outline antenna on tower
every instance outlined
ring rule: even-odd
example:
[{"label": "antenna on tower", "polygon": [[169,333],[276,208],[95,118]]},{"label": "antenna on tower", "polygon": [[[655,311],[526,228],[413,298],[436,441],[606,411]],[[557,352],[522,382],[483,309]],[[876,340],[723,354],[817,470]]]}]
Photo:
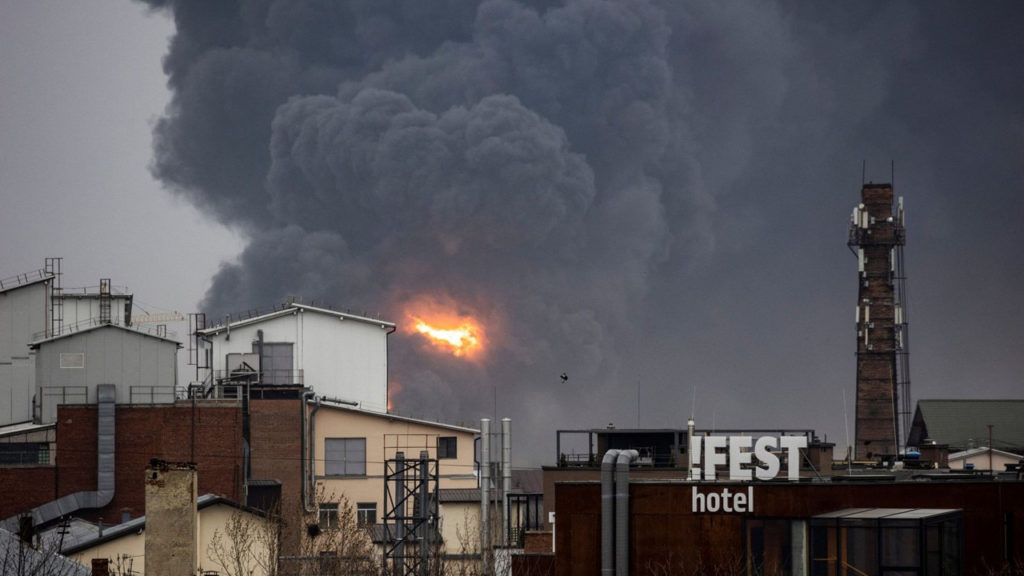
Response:
[{"label": "antenna on tower", "polygon": [[863,159],[862,162],[862,183],[861,181],[862,187],[866,182],[866,159]]}]

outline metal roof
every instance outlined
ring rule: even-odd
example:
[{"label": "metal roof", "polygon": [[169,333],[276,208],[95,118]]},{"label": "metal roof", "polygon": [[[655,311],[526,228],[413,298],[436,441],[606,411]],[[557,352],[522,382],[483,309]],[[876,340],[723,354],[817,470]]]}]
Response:
[{"label": "metal roof", "polygon": [[[0,527],[0,559],[7,559],[9,571],[4,574],[59,574],[65,576],[89,576],[92,570],[60,554],[54,549],[49,547],[39,550],[22,544],[19,536]],[[16,564],[20,564],[21,572],[13,569]]]},{"label": "metal roof", "polygon": [[921,447],[928,440],[949,446],[952,452],[989,444],[989,430],[988,425],[992,425],[993,448],[1018,453],[1024,452],[1024,399],[1003,399],[983,400],[961,399],[944,399],[940,400],[919,400],[908,438],[908,445]]},{"label": "metal roof", "polygon": [[841,519],[862,520],[880,519],[889,520],[915,520],[931,518],[958,512],[958,509],[893,508],[848,508],[814,516],[813,519],[828,519],[837,518]]},{"label": "metal roof", "polygon": [[438,489],[438,499],[439,503],[478,502],[480,502],[480,491],[477,487],[472,489]]},{"label": "metal roof", "polygon": [[299,310],[319,313],[379,326],[383,328],[395,328],[395,323],[371,318],[313,306],[295,303],[291,303],[281,309],[249,318],[226,323],[196,331],[204,336],[215,335],[227,331],[229,327],[236,328],[259,323],[272,319],[292,314]]},{"label": "metal roof", "polygon": [[327,408],[350,411],[370,416],[434,427],[476,434],[480,433],[479,429],[463,426],[403,416],[393,413],[384,413],[367,410],[357,406],[352,406],[347,403],[333,399],[327,398],[321,398],[321,408]]},{"label": "metal roof", "polygon": [[8,278],[0,279],[0,292],[4,292],[18,288],[50,280],[55,276],[40,270],[30,273],[22,274]]},{"label": "metal roof", "polygon": [[179,348],[183,347],[181,343],[170,338],[151,333],[145,330],[134,327],[128,327],[112,322],[110,323],[94,323],[94,325],[78,329],[32,342],[29,346],[31,349],[35,349],[44,344],[58,340],[67,338],[106,328],[115,328],[130,333],[174,344]]},{"label": "metal roof", "polygon": [[[146,516],[140,516],[119,524],[105,527],[101,533],[99,527],[87,522],[85,529],[78,529],[65,536],[63,553],[71,555],[93,547],[99,544],[120,538],[122,536],[140,532],[145,529],[146,521]],[[242,505],[216,494],[205,494],[197,498],[196,506],[198,511],[217,504],[225,505],[259,516],[266,516],[265,512],[259,509]]]}]

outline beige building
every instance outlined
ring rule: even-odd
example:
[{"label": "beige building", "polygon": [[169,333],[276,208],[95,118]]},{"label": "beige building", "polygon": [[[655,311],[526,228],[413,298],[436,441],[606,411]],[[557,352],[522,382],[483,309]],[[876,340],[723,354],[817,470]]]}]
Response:
[{"label": "beige building", "polygon": [[[84,538],[70,546],[65,546],[63,554],[90,568],[94,559],[107,559],[111,573],[145,575],[146,517],[142,516],[119,525],[109,527],[89,538]],[[214,495],[205,495],[198,499],[196,522],[196,548],[200,572],[215,571],[221,574],[229,573],[224,564],[224,554],[218,554],[213,544],[215,537],[226,546],[233,539],[228,535],[232,520],[245,526],[252,537],[257,538],[261,527],[267,527],[267,520],[260,511],[243,507]],[[266,570],[250,557],[251,564],[246,572],[255,576],[265,576]]]},{"label": "beige building", "polygon": [[996,472],[1007,470],[1007,465],[1015,466],[1024,460],[1024,456],[1006,451],[984,447],[980,447],[953,453],[948,456],[949,468],[953,470],[967,469],[972,470],[990,470]]},{"label": "beige building", "polygon": [[[314,440],[314,463],[312,471],[317,491],[317,505],[321,528],[329,528],[337,522],[338,502],[347,501],[357,516],[358,522],[365,525],[375,525],[383,522],[387,513],[385,498],[386,463],[402,453],[406,459],[417,460],[424,451],[428,460],[436,460],[437,488],[442,491],[457,489],[473,490],[477,488],[474,459],[476,429],[369,411],[325,400],[310,412],[310,430]],[[479,503],[467,510],[466,506],[439,507],[440,523],[446,544],[455,540],[454,527],[468,516],[478,522]],[[447,518],[451,511],[458,518]]]}]

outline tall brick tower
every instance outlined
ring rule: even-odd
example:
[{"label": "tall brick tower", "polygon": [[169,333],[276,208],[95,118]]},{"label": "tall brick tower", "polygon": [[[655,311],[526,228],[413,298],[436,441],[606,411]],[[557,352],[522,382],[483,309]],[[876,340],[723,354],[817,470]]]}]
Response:
[{"label": "tall brick tower", "polygon": [[907,353],[908,327],[906,323],[904,278],[902,248],[905,242],[902,197],[895,203],[891,184],[867,184],[862,187],[860,204],[854,208],[849,233],[848,245],[857,257],[859,287],[856,314],[857,336],[857,373],[855,439],[855,459],[871,459],[898,454],[903,444],[910,412],[908,357]]}]

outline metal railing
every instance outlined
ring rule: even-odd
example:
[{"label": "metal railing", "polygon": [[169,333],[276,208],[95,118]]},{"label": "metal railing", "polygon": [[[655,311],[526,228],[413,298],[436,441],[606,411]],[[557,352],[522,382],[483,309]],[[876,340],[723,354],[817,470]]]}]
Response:
[{"label": "metal railing", "polygon": [[160,324],[145,328],[134,325],[125,325],[119,321],[103,322],[97,317],[81,321],[74,324],[64,325],[58,330],[54,332],[47,330],[34,333],[32,336],[33,341],[70,334],[98,326],[109,325],[117,326],[123,328],[139,333],[158,337],[162,338],[173,339],[177,337],[176,332],[167,330],[165,325]]},{"label": "metal railing", "polygon": [[229,384],[233,382],[270,385],[302,385],[304,380],[303,369],[266,369],[261,371],[235,370],[214,370],[214,380],[219,384]]},{"label": "metal railing", "polygon": [[129,404],[133,405],[140,404],[172,404],[176,401],[175,386],[131,386],[129,389]]},{"label": "metal railing", "polygon": [[46,278],[49,274],[42,269],[39,269],[34,271],[19,274],[9,277],[0,279],[0,290],[11,288]]}]

